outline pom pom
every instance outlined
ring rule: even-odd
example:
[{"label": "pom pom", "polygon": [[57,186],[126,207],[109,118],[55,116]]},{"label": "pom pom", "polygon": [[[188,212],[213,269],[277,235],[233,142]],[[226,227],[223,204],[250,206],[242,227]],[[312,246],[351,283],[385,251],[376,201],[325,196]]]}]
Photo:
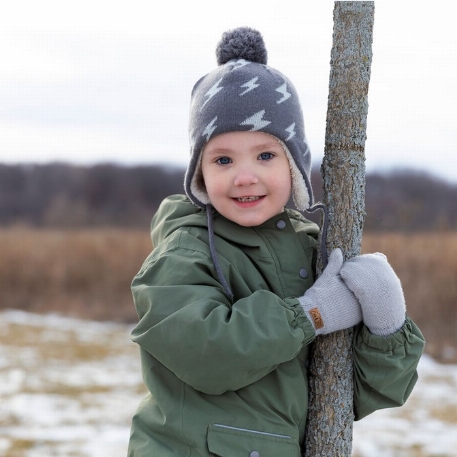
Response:
[{"label": "pom pom", "polygon": [[240,27],[223,33],[221,40],[217,45],[216,52],[217,61],[218,65],[222,65],[231,60],[237,58],[259,63],[263,64],[267,64],[267,50],[266,50],[262,35],[257,30],[247,27]]}]

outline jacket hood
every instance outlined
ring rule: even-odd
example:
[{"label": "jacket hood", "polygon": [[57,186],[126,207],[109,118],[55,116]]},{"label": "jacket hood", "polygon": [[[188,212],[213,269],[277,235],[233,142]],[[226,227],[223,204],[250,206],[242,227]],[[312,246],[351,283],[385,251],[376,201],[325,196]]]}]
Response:
[{"label": "jacket hood", "polygon": [[173,195],[163,200],[152,219],[150,234],[153,246],[157,246],[159,243],[178,229],[184,226],[188,226],[207,227],[207,219],[204,210],[191,204],[188,198],[184,195]]}]

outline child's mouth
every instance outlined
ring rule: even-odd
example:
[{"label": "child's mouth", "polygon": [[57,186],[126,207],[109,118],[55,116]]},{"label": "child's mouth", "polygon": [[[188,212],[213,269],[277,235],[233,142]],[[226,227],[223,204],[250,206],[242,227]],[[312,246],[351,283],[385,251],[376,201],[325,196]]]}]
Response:
[{"label": "child's mouth", "polygon": [[259,200],[262,197],[258,196],[249,196],[247,197],[240,197],[236,199],[237,201],[242,202],[251,202]]}]

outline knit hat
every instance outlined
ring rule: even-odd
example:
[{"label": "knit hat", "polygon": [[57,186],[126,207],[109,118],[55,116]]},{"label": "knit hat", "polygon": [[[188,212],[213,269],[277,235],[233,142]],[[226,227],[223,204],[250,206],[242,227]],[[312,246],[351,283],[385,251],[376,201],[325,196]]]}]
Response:
[{"label": "knit hat", "polygon": [[289,160],[292,179],[292,195],[298,210],[308,210],[313,203],[313,197],[310,179],[311,156],[309,147],[305,136],[303,116],[297,93],[294,87],[287,77],[267,65],[267,53],[262,36],[258,31],[247,27],[242,27],[224,33],[216,49],[218,68],[201,78],[194,86],[191,99],[189,134],[190,138],[191,158],[186,172],[184,186],[186,194],[195,205],[204,208],[210,203],[204,184],[201,169],[201,157],[204,146],[212,138],[220,134],[237,131],[259,131],[272,135],[277,138],[283,147]]}]

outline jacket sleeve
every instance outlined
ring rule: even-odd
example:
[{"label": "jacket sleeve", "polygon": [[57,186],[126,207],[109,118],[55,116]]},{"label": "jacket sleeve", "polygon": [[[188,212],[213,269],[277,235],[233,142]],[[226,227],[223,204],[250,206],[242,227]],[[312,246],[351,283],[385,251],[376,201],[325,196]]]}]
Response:
[{"label": "jacket sleeve", "polygon": [[197,390],[210,394],[220,394],[229,390],[236,390],[260,379],[275,369],[279,364],[293,359],[304,345],[312,341],[315,336],[311,323],[307,320],[297,299],[282,299],[267,290],[259,290],[231,304],[224,294],[222,288],[210,269],[211,263],[204,253],[179,248],[150,257],[133,281],[132,290],[135,305],[140,319],[132,334],[132,339],[180,379]]},{"label": "jacket sleeve", "polygon": [[419,329],[411,319],[407,317],[402,329],[392,335],[385,337],[371,334],[365,325],[361,324],[355,328],[353,349],[354,353],[354,406],[355,420],[359,420],[379,409],[401,406],[406,402],[418,378],[417,371],[417,366],[424,349],[425,341],[423,336]]}]

